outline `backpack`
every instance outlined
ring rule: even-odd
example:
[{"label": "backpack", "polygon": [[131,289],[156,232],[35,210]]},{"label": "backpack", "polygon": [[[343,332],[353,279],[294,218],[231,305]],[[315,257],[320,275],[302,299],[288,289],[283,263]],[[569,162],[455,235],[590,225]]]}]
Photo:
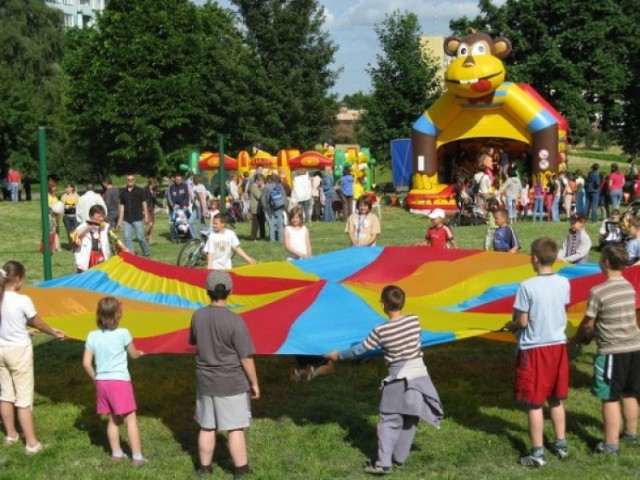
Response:
[{"label": "backpack", "polygon": [[270,190],[269,195],[269,204],[272,209],[277,210],[284,208],[285,203],[283,194],[280,185],[276,185]]}]

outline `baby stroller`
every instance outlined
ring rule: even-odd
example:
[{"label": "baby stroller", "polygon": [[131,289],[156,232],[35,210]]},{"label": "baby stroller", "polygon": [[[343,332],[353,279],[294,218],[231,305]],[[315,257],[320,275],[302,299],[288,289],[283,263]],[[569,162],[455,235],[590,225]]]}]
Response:
[{"label": "baby stroller", "polygon": [[239,201],[230,201],[227,205],[227,222],[233,224],[244,221],[242,203]]},{"label": "baby stroller", "polygon": [[472,196],[463,185],[459,186],[456,186],[456,198],[457,210],[455,215],[449,222],[449,226],[471,226],[486,224],[485,212],[479,204],[473,200]]},{"label": "baby stroller", "polygon": [[178,243],[191,239],[193,236],[192,226],[190,225],[189,220],[191,213],[188,209],[180,208],[176,208],[171,212],[170,219],[170,233],[171,241]]}]

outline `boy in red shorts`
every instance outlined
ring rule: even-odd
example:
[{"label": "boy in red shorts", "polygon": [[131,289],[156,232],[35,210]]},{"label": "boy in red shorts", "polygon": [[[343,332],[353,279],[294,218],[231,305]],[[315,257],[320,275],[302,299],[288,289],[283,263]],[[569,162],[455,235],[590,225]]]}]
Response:
[{"label": "boy in red shorts", "polygon": [[538,275],[521,283],[518,289],[514,305],[514,319],[506,324],[506,328],[514,332],[517,338],[517,360],[514,391],[515,399],[527,407],[532,451],[520,457],[520,465],[535,467],[541,467],[547,464],[544,457],[543,440],[544,421],[543,406],[547,400],[556,439],[549,447],[550,451],[561,459],[568,457],[568,449],[565,437],[565,413],[562,401],[568,396],[569,370],[565,330],[567,325],[566,305],[570,302],[570,285],[567,279],[554,273],[552,269],[558,250],[556,243],[550,237],[540,237],[533,242],[531,248],[531,264]]},{"label": "boy in red shorts", "polygon": [[[637,443],[638,402],[637,398],[640,394],[640,332],[636,320],[636,293],[634,287],[621,275],[627,261],[627,253],[621,245],[609,244],[601,250],[600,267],[606,277],[606,281],[592,288],[589,294],[585,316],[572,342],[577,346],[595,336],[597,345],[597,354],[594,359],[594,371],[591,392],[602,401],[602,412],[605,438],[595,446],[596,453],[617,455],[619,451],[619,442],[620,438],[629,443]],[[624,417],[624,432],[620,435],[622,417]]]}]

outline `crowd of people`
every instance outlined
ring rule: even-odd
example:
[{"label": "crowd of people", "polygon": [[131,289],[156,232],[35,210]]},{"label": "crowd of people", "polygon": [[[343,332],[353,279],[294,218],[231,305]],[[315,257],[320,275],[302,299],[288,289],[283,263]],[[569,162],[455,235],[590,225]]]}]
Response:
[{"label": "crowd of people", "polygon": [[[122,251],[136,254],[134,239],[139,246],[138,253],[146,257],[151,256],[156,211],[161,210],[169,214],[170,240],[179,241],[185,239],[203,237],[209,268],[231,268],[231,259],[236,252],[249,263],[257,262],[242,248],[232,226],[241,221],[251,222],[250,239],[284,243],[287,258],[296,259],[312,256],[310,235],[305,223],[344,221],[346,235],[351,245],[358,246],[374,246],[381,230],[379,218],[372,214],[372,197],[364,192],[363,179],[355,180],[347,167],[342,176],[335,184],[332,167],[327,167],[324,172],[316,171],[311,176],[305,168],[293,172],[291,185],[284,171],[265,172],[260,166],[252,175],[246,174],[240,179],[235,172],[229,173],[225,185],[226,214],[221,213],[220,188],[216,186],[216,176],[208,189],[200,175],[176,173],[161,196],[158,191],[158,180],[154,177],[148,178],[146,187],[138,187],[136,175],[126,175],[124,187],[115,186],[108,175],[102,182],[102,193],[98,193],[93,183],[86,184],[84,193],[79,196],[73,183],[66,183],[63,194],[58,198],[58,184],[53,178],[48,181],[48,196],[51,252],[63,250],[60,235],[63,224],[69,247],[74,253],[78,272],[82,272]],[[116,232],[122,232],[122,242]]]}]

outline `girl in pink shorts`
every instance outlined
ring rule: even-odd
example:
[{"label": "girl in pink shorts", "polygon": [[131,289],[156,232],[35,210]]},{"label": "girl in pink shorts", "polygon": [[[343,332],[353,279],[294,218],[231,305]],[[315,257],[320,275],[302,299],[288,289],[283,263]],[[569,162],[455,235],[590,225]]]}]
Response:
[{"label": "girl in pink shorts", "polygon": [[[144,353],[136,349],[129,331],[119,326],[123,311],[121,302],[114,297],[105,297],[99,300],[97,310],[97,330],[90,332],[85,347],[83,358],[83,366],[88,375],[95,381],[97,397],[97,414],[108,415],[107,436],[111,447],[113,460],[121,460],[127,458],[120,446],[119,427],[122,423],[126,423],[132,454],[132,464],[135,468],[147,462],[141,452],[141,445],[136,413],[137,408],[128,367],[127,354],[133,359],[139,358]],[[95,358],[95,370],[92,364]]]}]

